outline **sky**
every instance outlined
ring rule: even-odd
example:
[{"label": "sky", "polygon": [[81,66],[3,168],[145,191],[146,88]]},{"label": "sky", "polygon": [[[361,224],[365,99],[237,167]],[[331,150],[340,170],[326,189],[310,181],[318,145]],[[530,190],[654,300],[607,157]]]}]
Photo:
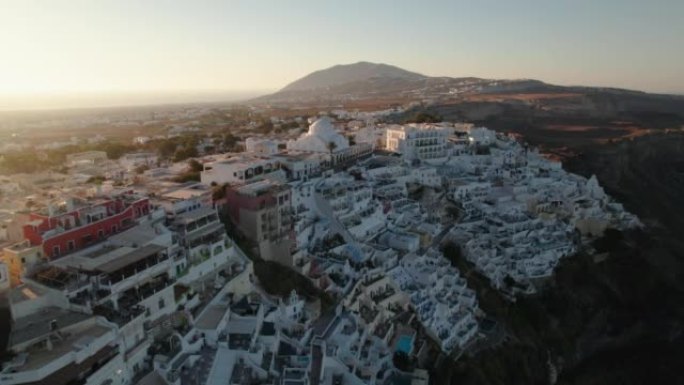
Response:
[{"label": "sky", "polygon": [[30,104],[32,100],[49,100],[64,96],[148,95],[184,95],[191,99],[200,94],[218,98],[228,95],[268,93],[315,70],[360,61],[382,62],[432,76],[475,76],[487,78],[532,78],[563,85],[613,86],[655,92],[684,93],[684,0],[518,0],[383,1],[363,0],[328,1],[314,0],[235,0],[0,0],[0,102]]}]

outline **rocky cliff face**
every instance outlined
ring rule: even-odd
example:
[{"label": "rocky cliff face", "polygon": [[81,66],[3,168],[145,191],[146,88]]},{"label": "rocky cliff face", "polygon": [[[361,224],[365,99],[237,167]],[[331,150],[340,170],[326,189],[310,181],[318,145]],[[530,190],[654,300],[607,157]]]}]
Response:
[{"label": "rocky cliff face", "polygon": [[648,136],[616,143],[596,144],[584,143],[580,154],[566,160],[566,166],[572,171],[587,175],[596,174],[608,192],[617,197],[647,224],[644,230],[625,233],[610,232],[593,244],[605,259],[583,254],[565,260],[559,268],[551,285],[537,296],[523,298],[512,305],[498,298],[496,293],[486,288],[479,290],[481,306],[504,326],[508,337],[502,343],[454,363],[448,363],[434,369],[435,377],[452,384],[548,384],[554,371],[558,373],[556,384],[620,384],[675,383],[681,376],[679,367],[684,360],[684,232],[684,148],[684,133]]}]

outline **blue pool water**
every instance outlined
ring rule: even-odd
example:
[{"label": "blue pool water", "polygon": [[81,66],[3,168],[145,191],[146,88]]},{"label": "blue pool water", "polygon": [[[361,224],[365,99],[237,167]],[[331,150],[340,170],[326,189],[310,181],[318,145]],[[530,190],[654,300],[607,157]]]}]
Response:
[{"label": "blue pool water", "polygon": [[400,339],[397,341],[396,348],[397,351],[401,351],[409,355],[412,349],[412,337],[407,335],[404,335],[398,338]]}]

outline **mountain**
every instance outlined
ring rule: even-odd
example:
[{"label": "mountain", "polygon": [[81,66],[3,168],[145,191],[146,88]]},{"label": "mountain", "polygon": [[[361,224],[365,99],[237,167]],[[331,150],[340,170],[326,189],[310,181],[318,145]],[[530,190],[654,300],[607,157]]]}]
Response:
[{"label": "mountain", "polygon": [[353,64],[338,65],[311,73],[289,84],[274,94],[263,96],[251,101],[256,103],[281,104],[306,103],[325,101],[342,101],[387,98],[422,99],[457,95],[465,93],[507,92],[525,91],[534,89],[547,91],[555,86],[548,85],[540,81],[527,79],[515,80],[484,79],[472,77],[453,78],[449,77],[431,77],[383,63],[358,62]]},{"label": "mountain", "polygon": [[523,131],[530,141],[537,134],[547,140],[551,131],[559,144],[580,137],[590,137],[594,140],[608,140],[643,134],[652,129],[678,129],[684,125],[684,96],[657,94],[615,88],[576,86],[558,86],[531,79],[502,80],[471,77],[432,77],[405,70],[391,65],[360,62],[355,64],[339,65],[315,72],[291,83],[276,93],[253,99],[250,103],[282,107],[304,106],[322,108],[337,106],[348,108],[372,108],[381,109],[396,105],[414,105],[403,115],[394,117],[399,121],[405,121],[423,110],[445,119],[455,121],[469,121],[506,131]]},{"label": "mountain", "polygon": [[386,64],[362,62],[352,64],[338,65],[314,72],[289,84],[275,93],[252,99],[251,103],[287,106],[298,105],[322,106],[339,105],[390,104],[417,101],[433,104],[448,104],[468,102],[488,103],[489,107],[499,108],[503,105],[517,107],[521,105],[535,106],[539,109],[563,114],[580,113],[594,117],[598,116],[607,117],[623,112],[667,115],[678,117],[667,121],[680,121],[684,116],[681,108],[684,102],[684,96],[651,94],[643,92],[613,88],[576,86],[559,86],[532,79],[487,79],[472,77],[439,77],[427,76]]},{"label": "mountain", "polygon": [[319,89],[324,89],[342,85],[348,83],[360,82],[378,79],[389,80],[410,81],[414,81],[426,79],[427,77],[423,75],[386,64],[365,62],[359,62],[354,64],[342,65],[338,65],[325,69],[314,72],[289,84],[281,90],[281,92],[296,91],[307,91]]}]

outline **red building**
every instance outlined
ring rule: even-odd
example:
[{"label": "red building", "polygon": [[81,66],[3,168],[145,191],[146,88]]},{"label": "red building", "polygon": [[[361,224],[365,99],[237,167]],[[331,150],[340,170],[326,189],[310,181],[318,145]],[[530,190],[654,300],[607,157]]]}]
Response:
[{"label": "red building", "polygon": [[104,240],[111,235],[134,226],[137,218],[150,213],[150,205],[147,197],[142,198],[131,194],[125,194],[115,198],[92,201],[82,201],[70,200],[62,207],[57,209],[49,208],[47,213],[32,212],[23,228],[24,237],[34,245],[41,245],[45,256],[54,259]]}]

